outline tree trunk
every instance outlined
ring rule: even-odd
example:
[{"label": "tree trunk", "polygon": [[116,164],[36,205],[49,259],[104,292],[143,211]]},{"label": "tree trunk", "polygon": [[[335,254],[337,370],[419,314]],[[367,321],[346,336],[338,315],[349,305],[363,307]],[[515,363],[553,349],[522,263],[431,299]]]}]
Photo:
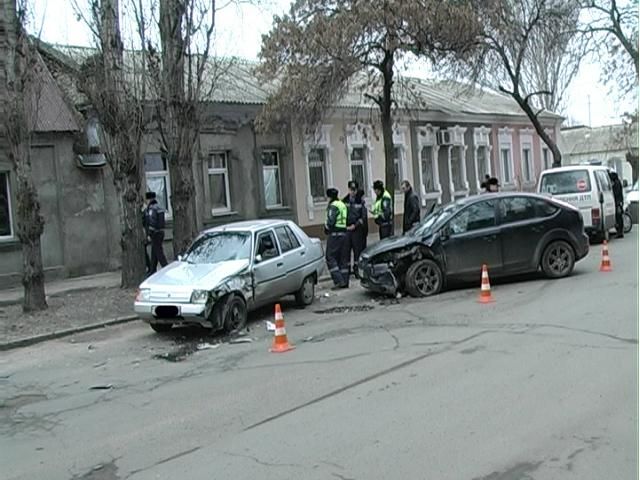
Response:
[{"label": "tree trunk", "polygon": [[507,92],[515,100],[531,121],[536,131],[540,137],[549,148],[553,155],[553,162],[552,167],[555,168],[562,166],[562,155],[556,143],[545,130],[538,117],[527,101],[525,101],[519,93]]},{"label": "tree trunk", "polygon": [[169,165],[171,181],[171,201],[173,217],[173,246],[174,256],[176,256],[186,251],[186,250],[197,234],[197,221],[195,213],[195,184],[191,158],[189,154],[186,158],[175,157],[174,161],[169,160]]},{"label": "tree trunk", "polygon": [[387,52],[382,64],[383,84],[383,93],[380,107],[381,113],[381,120],[385,159],[385,185],[387,190],[391,195],[395,213],[395,174],[394,155],[393,132],[393,120],[391,111],[392,105],[393,71],[394,66],[393,61],[393,53]]},{"label": "tree trunk", "polygon": [[129,175],[122,186],[116,182],[116,189],[120,200],[121,230],[121,259],[122,263],[121,282],[121,288],[136,288],[144,278],[145,272],[144,244],[145,236],[141,221],[143,204],[137,175]]}]

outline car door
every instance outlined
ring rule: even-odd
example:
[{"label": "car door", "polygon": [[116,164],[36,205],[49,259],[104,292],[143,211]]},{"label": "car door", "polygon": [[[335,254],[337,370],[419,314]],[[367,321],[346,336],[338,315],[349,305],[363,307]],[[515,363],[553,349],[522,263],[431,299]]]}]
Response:
[{"label": "car door", "polygon": [[595,174],[597,181],[598,188],[603,194],[604,199],[602,216],[605,220],[605,228],[608,230],[615,227],[615,202],[611,182],[607,171],[603,170],[595,170]]},{"label": "car door", "polygon": [[286,278],[286,271],[283,259],[273,230],[269,229],[256,233],[255,251],[253,272],[254,280],[255,302],[257,306],[263,305],[282,296],[287,293],[285,284]]},{"label": "car door", "polygon": [[547,219],[538,215],[535,200],[529,197],[519,196],[500,198],[498,204],[500,231],[502,242],[502,252],[503,274],[511,274],[525,272],[530,270],[535,262],[535,254],[537,246],[547,230]]},{"label": "car door", "polygon": [[297,291],[302,284],[303,278],[303,267],[305,263],[306,248],[301,244],[290,229],[285,225],[274,228],[279,243],[286,274],[283,288],[285,288],[287,293],[293,293]]},{"label": "car door", "polygon": [[500,273],[502,269],[502,248],[500,232],[496,217],[496,199],[479,201],[467,206],[455,215],[447,224],[445,228],[446,234],[442,244],[445,255],[447,276],[466,278],[473,278],[479,275],[483,264],[486,264],[492,273]]}]

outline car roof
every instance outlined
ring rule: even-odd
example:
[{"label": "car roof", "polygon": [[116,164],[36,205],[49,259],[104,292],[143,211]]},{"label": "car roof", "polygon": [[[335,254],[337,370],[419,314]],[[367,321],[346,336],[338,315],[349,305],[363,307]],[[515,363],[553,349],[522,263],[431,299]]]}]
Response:
[{"label": "car roof", "polygon": [[496,192],[494,193],[484,193],[467,197],[460,199],[455,202],[461,205],[464,205],[474,203],[480,201],[502,198],[525,197],[540,199],[549,201],[549,196],[536,193],[526,192]]},{"label": "car roof", "polygon": [[278,226],[284,224],[288,224],[289,220],[275,219],[257,219],[255,220],[250,220],[231,223],[214,227],[206,230],[202,233],[229,231],[238,231],[255,232],[267,228]]},{"label": "car roof", "polygon": [[610,170],[610,168],[606,166],[601,165],[581,164],[571,165],[549,169],[542,171],[541,175],[548,173],[567,172],[571,171],[584,170]]}]

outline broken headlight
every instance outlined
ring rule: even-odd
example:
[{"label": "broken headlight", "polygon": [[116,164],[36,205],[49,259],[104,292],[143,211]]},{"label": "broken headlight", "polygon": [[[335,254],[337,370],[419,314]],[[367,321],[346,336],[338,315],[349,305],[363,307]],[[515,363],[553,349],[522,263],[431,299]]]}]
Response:
[{"label": "broken headlight", "polygon": [[206,290],[194,290],[191,296],[190,303],[201,304],[207,303],[206,302],[208,298],[209,294],[210,293]]},{"label": "broken headlight", "polygon": [[138,302],[147,302],[150,300],[151,294],[151,290],[149,289],[138,289],[135,301]]}]

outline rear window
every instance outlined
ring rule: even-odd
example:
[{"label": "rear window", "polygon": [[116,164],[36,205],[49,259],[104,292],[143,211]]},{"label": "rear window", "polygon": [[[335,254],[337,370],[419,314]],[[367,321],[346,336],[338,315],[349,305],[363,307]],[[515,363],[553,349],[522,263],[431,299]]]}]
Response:
[{"label": "rear window", "polygon": [[583,193],[591,191],[591,186],[589,172],[586,170],[575,170],[571,171],[567,171],[548,173],[544,174],[541,180],[541,184],[540,189],[541,193],[547,193],[553,195],[557,195]]}]

